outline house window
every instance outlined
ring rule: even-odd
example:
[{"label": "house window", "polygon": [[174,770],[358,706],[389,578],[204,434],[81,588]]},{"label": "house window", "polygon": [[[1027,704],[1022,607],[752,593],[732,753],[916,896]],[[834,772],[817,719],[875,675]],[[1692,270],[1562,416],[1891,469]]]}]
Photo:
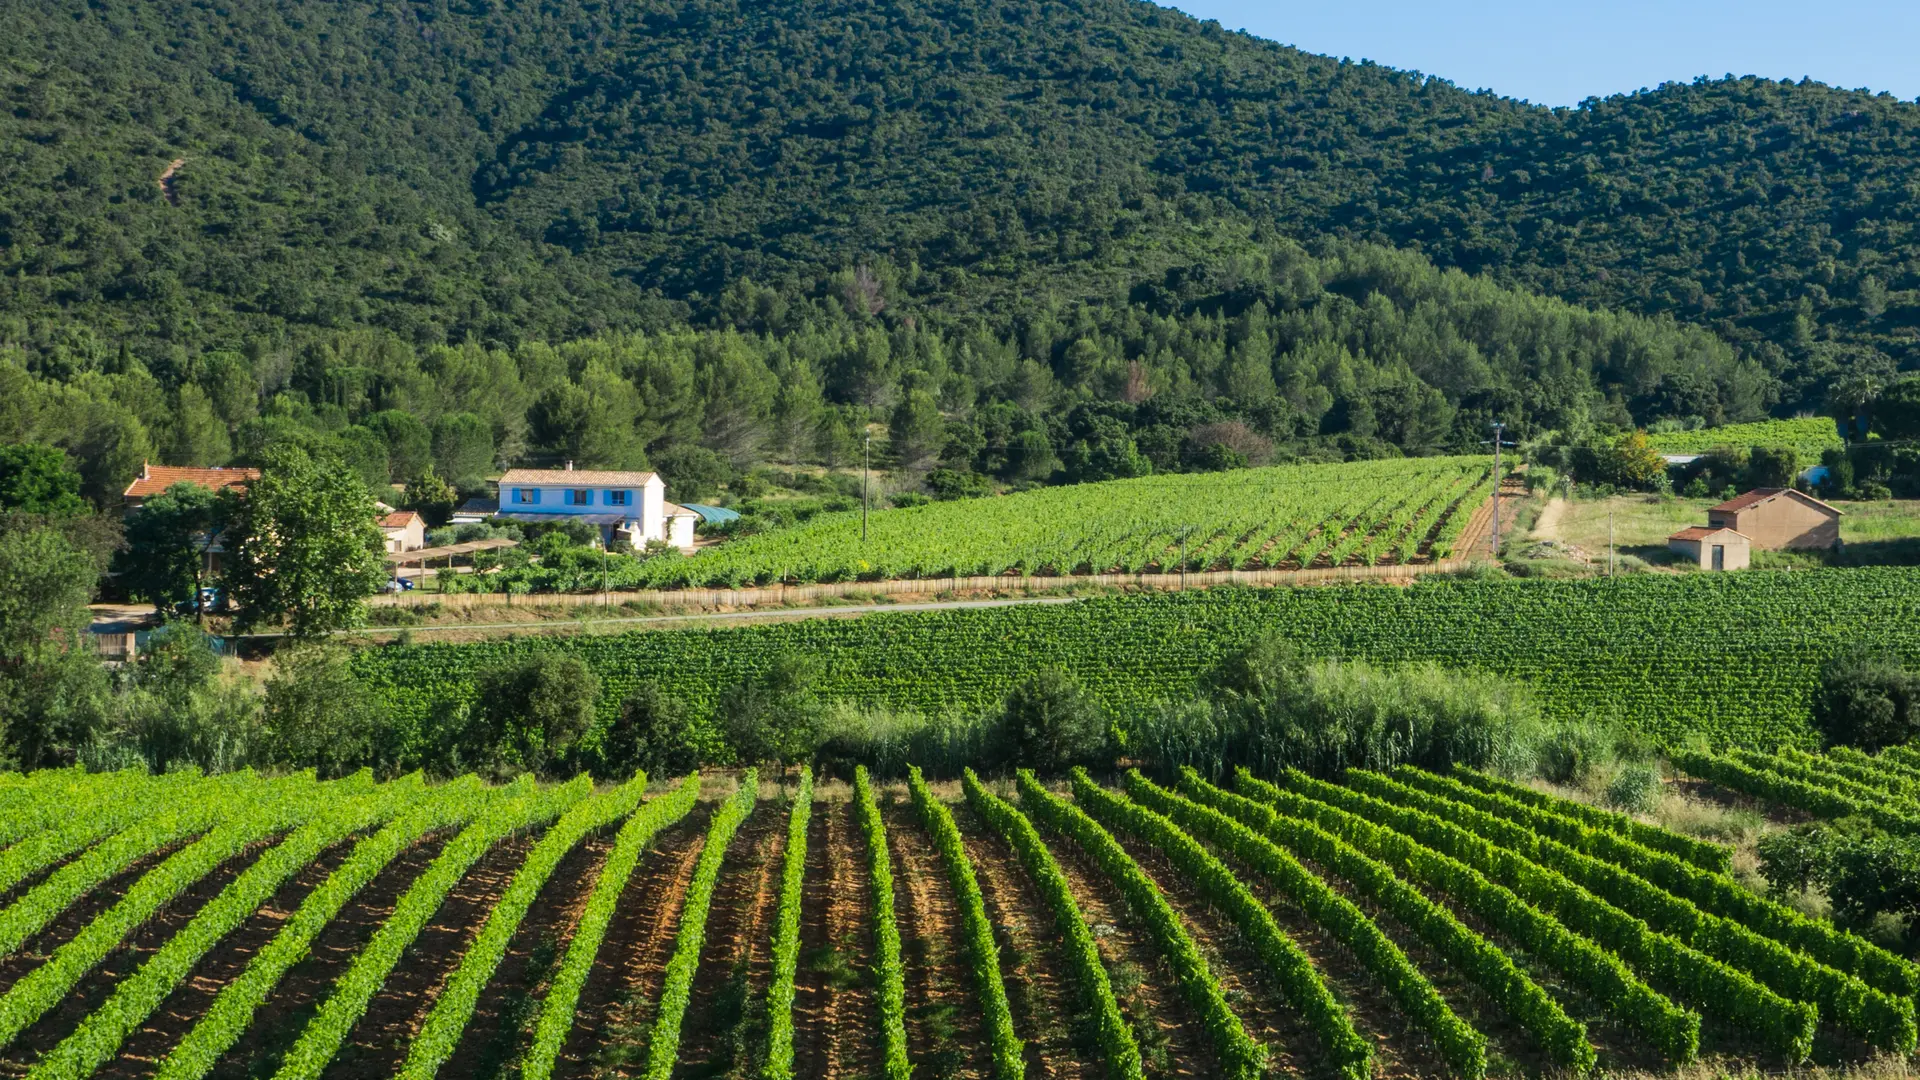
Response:
[{"label": "house window", "polygon": [[624,490],[607,491],[607,501],[608,505],[617,506],[624,506],[629,505],[629,492]]},{"label": "house window", "polygon": [[577,506],[588,506],[592,504],[592,491],[588,489],[570,489],[567,493],[567,504]]},{"label": "house window", "polygon": [[514,500],[517,504],[538,504],[540,500],[540,489],[529,489],[521,488],[515,489]]}]

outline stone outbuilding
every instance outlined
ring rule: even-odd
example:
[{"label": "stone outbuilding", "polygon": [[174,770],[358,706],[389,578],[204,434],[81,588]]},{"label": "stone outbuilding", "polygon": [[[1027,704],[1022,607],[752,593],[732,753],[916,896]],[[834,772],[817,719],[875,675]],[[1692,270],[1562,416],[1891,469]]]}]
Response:
[{"label": "stone outbuilding", "polygon": [[1682,559],[1705,570],[1721,571],[1745,568],[1750,565],[1752,544],[1750,538],[1732,529],[1696,526],[1682,530],[1668,537],[1669,549]]},{"label": "stone outbuilding", "polygon": [[1748,539],[1753,547],[1765,550],[1790,549],[1832,549],[1840,547],[1840,510],[1812,496],[1794,489],[1762,488],[1748,492],[1708,510],[1708,528],[1734,530]]}]

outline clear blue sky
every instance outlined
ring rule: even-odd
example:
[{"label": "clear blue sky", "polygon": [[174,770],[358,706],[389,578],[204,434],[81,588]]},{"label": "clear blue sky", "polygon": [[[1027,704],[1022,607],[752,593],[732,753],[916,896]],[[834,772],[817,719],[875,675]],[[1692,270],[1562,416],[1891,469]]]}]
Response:
[{"label": "clear blue sky", "polygon": [[1619,0],[1615,2],[1555,3],[1548,0],[1472,0],[1447,3],[1407,0],[1174,0],[1168,6],[1312,52],[1364,60],[1439,76],[1467,89],[1484,89],[1546,105],[1572,105],[1589,96],[1602,97],[1704,76],[1743,75],[1815,80],[1851,89],[1865,87],[1910,100],[1920,97],[1920,0]]}]

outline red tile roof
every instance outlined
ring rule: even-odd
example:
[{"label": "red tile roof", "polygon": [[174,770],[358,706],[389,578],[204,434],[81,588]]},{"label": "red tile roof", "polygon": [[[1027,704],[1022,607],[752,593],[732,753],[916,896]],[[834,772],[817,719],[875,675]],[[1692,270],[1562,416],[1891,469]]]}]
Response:
[{"label": "red tile roof", "polygon": [[261,474],[255,468],[200,468],[157,466],[144,463],[141,475],[133,480],[122,494],[127,498],[144,499],[161,493],[175,483],[191,483],[217,491],[229,488],[244,488]]},{"label": "red tile roof", "polygon": [[1742,511],[1779,495],[1786,489],[1772,488],[1759,488],[1744,493],[1731,500],[1710,508],[1711,512],[1726,512],[1730,513]]},{"label": "red tile roof", "polygon": [[417,516],[416,512],[405,510],[397,510],[384,514],[378,521],[379,526],[384,529],[397,529],[404,528],[412,522]]},{"label": "red tile roof", "polygon": [[1733,529],[1727,528],[1700,527],[1696,526],[1687,528],[1673,534],[1668,539],[1672,541],[1699,541],[1715,535],[1724,533],[1739,537],[1744,540],[1749,538]]},{"label": "red tile roof", "polygon": [[1708,512],[1737,513],[1753,507],[1779,496],[1789,496],[1810,505],[1830,512],[1836,516],[1841,516],[1843,512],[1819,499],[1794,489],[1768,488],[1758,488],[1740,495],[1731,500],[1710,508]]}]

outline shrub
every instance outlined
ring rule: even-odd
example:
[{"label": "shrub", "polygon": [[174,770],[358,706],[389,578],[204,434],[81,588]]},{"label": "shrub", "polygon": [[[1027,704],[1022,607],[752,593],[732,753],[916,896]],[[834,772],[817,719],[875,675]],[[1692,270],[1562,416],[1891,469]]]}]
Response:
[{"label": "shrub", "polygon": [[1538,757],[1538,771],[1542,777],[1552,782],[1565,785],[1581,785],[1588,781],[1600,767],[1612,758],[1612,739],[1608,734],[1592,724],[1566,724],[1554,728],[1542,740]]},{"label": "shrub", "polygon": [[1882,915],[1893,915],[1908,921],[1920,914],[1920,838],[1889,835],[1860,818],[1846,818],[1830,823],[1811,823],[1763,836],[1758,844],[1762,875],[1775,893],[1817,887],[1828,895],[1836,923],[1864,929]]},{"label": "shrub", "polygon": [[693,718],[681,704],[661,690],[658,684],[650,680],[640,683],[622,702],[619,714],[602,737],[600,753],[603,775],[619,777],[640,769],[657,776],[674,776],[690,772],[698,763],[700,748],[699,732]]},{"label": "shrub", "polygon": [[266,735],[264,743],[270,763],[300,768],[312,767],[323,777],[344,775],[368,763],[372,759],[374,733],[383,726],[384,712],[380,699],[352,672],[348,650],[331,644],[299,646],[279,653],[265,689],[264,716]]},{"label": "shrub", "polygon": [[1129,750],[1169,768],[1189,764],[1217,774],[1222,762],[1241,763],[1259,772],[1295,767],[1319,775],[1333,775],[1348,767],[1385,768],[1407,763],[1436,768],[1459,762],[1511,775],[1530,770],[1541,721],[1536,703],[1521,687],[1491,675],[1448,671],[1433,665],[1384,667],[1357,660],[1301,661],[1287,644],[1270,638],[1258,640],[1223,661],[1207,686],[1220,713],[1206,722],[1184,707],[1139,716],[1129,738]]},{"label": "shrub", "polygon": [[1897,656],[1854,651],[1831,658],[1822,668],[1820,689],[1813,704],[1813,718],[1830,745],[1849,745],[1871,751],[1912,740],[1920,731],[1920,710],[1915,707],[1920,694],[1920,677],[1907,671]]},{"label": "shrub", "polygon": [[1605,801],[1614,808],[1628,813],[1650,813],[1658,804],[1661,782],[1658,766],[1650,762],[1630,762],[1621,766],[1606,790]]},{"label": "shrub", "polygon": [[823,704],[813,689],[818,668],[810,658],[798,653],[778,653],[764,670],[753,673],[722,692],[716,715],[737,760],[744,763],[797,761],[810,756],[819,744],[824,717]]},{"label": "shrub", "polygon": [[1059,772],[1077,764],[1094,763],[1108,744],[1108,724],[1103,710],[1070,675],[1057,668],[1047,667],[1037,671],[1008,695],[1002,709],[1002,726],[1007,745],[1019,765],[1040,771]]},{"label": "shrub", "polygon": [[476,764],[543,771],[563,760],[592,722],[600,693],[599,680],[583,660],[569,654],[543,651],[530,654],[511,664],[483,672],[475,679],[476,695],[473,721],[467,730],[469,760]]}]

